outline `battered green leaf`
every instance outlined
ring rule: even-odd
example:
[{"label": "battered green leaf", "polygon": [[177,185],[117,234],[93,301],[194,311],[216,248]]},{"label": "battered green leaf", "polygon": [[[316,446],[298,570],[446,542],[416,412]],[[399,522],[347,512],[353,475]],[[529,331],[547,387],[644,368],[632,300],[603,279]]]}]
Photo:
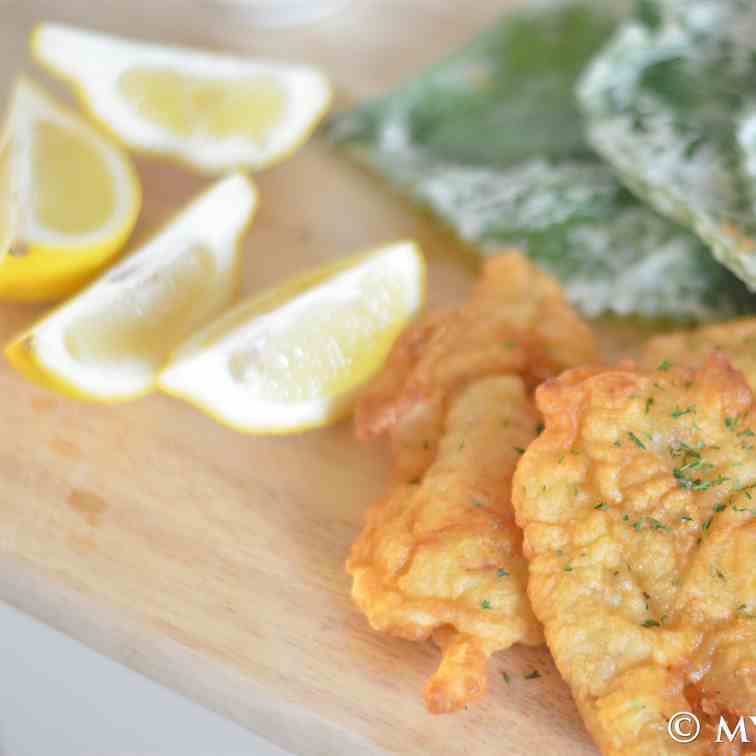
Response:
[{"label": "battered green leaf", "polygon": [[608,312],[680,319],[724,317],[756,309],[756,300],[735,277],[717,263],[694,236],[640,204],[584,142],[584,126],[574,95],[574,86],[589,60],[604,46],[617,26],[618,16],[605,4],[571,0],[513,12],[464,47],[391,94],[333,119],[328,126],[329,137],[439,217],[486,256],[514,244],[562,281],[571,300],[589,316]]},{"label": "battered green leaf", "polygon": [[[605,49],[595,58],[579,85],[579,99],[587,117],[589,142],[611,164],[628,187],[661,213],[695,231],[710,248],[715,257],[756,290],[756,108],[756,6],[749,0],[645,0],[646,11],[635,19],[623,23]],[[648,7],[653,7],[654,23],[648,23]]]}]

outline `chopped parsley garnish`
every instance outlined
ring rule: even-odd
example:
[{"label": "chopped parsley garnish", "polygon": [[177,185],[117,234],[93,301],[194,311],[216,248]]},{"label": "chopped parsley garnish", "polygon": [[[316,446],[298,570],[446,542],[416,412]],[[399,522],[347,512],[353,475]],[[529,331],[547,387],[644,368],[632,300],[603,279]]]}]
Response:
[{"label": "chopped parsley garnish", "polygon": [[607,510],[609,505],[605,502],[601,502],[597,504],[594,507],[595,510]]},{"label": "chopped parsley garnish", "polygon": [[654,398],[652,397],[648,397],[646,401],[645,408],[645,414],[649,413],[650,409],[654,403]]},{"label": "chopped parsley garnish", "polygon": [[648,628],[654,627],[658,627],[661,625],[660,624],[657,620],[653,619],[646,619],[642,624],[642,626]]},{"label": "chopped parsley garnish", "polygon": [[693,413],[695,413],[695,406],[690,406],[683,410],[676,407],[671,414],[672,418],[676,419],[683,416]]},{"label": "chopped parsley garnish", "polygon": [[682,514],[680,518],[682,522],[691,522],[693,518],[686,514]]},{"label": "chopped parsley garnish", "polygon": [[729,479],[721,475],[711,480],[705,480],[701,478],[688,477],[685,472],[698,469],[703,471],[713,466],[699,461],[673,469],[673,474],[681,488],[693,491],[704,491],[708,490],[714,486],[720,485]]},{"label": "chopped parsley garnish", "polygon": [[671,368],[671,363],[666,359],[665,359],[658,365],[658,370],[663,371],[667,371]]},{"label": "chopped parsley garnish", "polygon": [[628,435],[633,442],[641,449],[645,450],[646,448],[642,441],[638,437],[636,434],[629,430]]},{"label": "chopped parsley garnish", "polygon": [[482,508],[486,506],[486,502],[478,498],[473,498],[472,501],[473,506],[477,508]]},{"label": "chopped parsley garnish", "polygon": [[502,670],[501,674],[502,678],[507,685],[511,684],[511,677],[508,672]]},{"label": "chopped parsley garnish", "polygon": [[702,526],[703,530],[705,531],[709,529],[711,525],[713,518],[714,517],[710,516],[704,522]]},{"label": "chopped parsley garnish", "polygon": [[534,669],[530,672],[524,675],[524,679],[528,680],[537,679],[541,677],[541,675],[539,671]]},{"label": "chopped parsley garnish", "polygon": [[658,520],[650,516],[648,519],[650,523],[655,530],[661,530],[670,531],[671,529],[670,527]]},{"label": "chopped parsley garnish", "polygon": [[572,565],[569,564],[564,567],[564,571],[567,572],[572,572],[573,570],[573,569]]},{"label": "chopped parsley garnish", "polygon": [[498,577],[502,577],[509,576],[510,573],[505,569],[500,567],[497,571],[497,575]]},{"label": "chopped parsley garnish", "polygon": [[742,420],[742,415],[737,415],[739,416],[733,417],[729,416],[725,418],[725,427],[730,430],[736,429]]},{"label": "chopped parsley garnish", "polygon": [[720,512],[724,511],[727,507],[727,505],[722,503],[717,503],[719,504],[715,505],[714,510],[716,512]]},{"label": "chopped parsley garnish", "polygon": [[485,610],[489,610],[492,609],[492,605],[490,601],[491,600],[486,599],[481,602],[481,608]]},{"label": "chopped parsley garnish", "polygon": [[513,447],[514,450],[517,454],[522,455],[525,453],[525,449],[521,447]]},{"label": "chopped parsley garnish", "polygon": [[543,422],[539,422],[536,427],[535,432],[536,430],[536,434],[538,434],[542,433],[545,427]]}]

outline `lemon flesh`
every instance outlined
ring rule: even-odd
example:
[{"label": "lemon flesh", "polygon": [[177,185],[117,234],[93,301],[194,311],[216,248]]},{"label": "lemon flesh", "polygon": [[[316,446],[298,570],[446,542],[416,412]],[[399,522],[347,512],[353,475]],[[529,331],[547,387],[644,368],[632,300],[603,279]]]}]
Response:
[{"label": "lemon flesh", "polygon": [[248,179],[239,173],[222,180],[186,207],[166,228],[75,297],[23,333],[6,348],[6,355],[14,366],[32,380],[76,398],[112,403],[138,397],[154,388],[159,373],[178,344],[228,308],[237,294],[241,275],[241,236],[249,223],[256,205],[256,191]]},{"label": "lemon flesh", "polygon": [[251,59],[130,40],[61,24],[45,23],[39,25],[31,37],[31,51],[38,62],[71,85],[89,113],[125,144],[134,149],[172,157],[203,172],[218,173],[241,167],[258,170],[285,158],[305,142],[331,103],[331,85],[319,71],[307,66]]},{"label": "lemon flesh", "polygon": [[357,392],[377,372],[402,329],[421,307],[424,293],[424,262],[414,243],[401,242],[309,274],[274,291],[245,302],[184,344],[160,378],[160,387],[195,404],[226,424],[242,431],[283,433],[322,425],[338,418],[349,408]]},{"label": "lemon flesh", "polygon": [[130,102],[142,117],[155,123],[181,137],[211,137],[223,139],[238,137],[262,143],[285,118],[287,98],[286,91],[278,80],[264,75],[231,81],[190,77],[174,71],[137,68],[126,71],[119,79],[118,85],[125,99]]},{"label": "lemon flesh", "polygon": [[0,299],[19,301],[44,301],[59,298],[77,290],[99,273],[122,248],[135,225],[141,203],[141,189],[132,165],[124,155],[77,115],[59,104],[37,85],[22,78],[15,85],[0,155],[0,251],[11,251],[0,266]]},{"label": "lemon flesh", "polygon": [[173,259],[163,259],[158,267],[133,265],[127,270],[116,270],[103,278],[103,285],[112,288],[113,293],[71,319],[65,335],[65,346],[72,358],[81,365],[98,371],[107,370],[121,371],[132,364],[136,372],[155,372],[163,366],[172,349],[189,335],[194,321],[192,310],[210,295],[217,271],[212,252],[204,245],[189,245],[188,249],[176,248]]},{"label": "lemon flesh", "polygon": [[34,125],[32,167],[32,178],[33,186],[31,193],[36,219],[41,226],[53,233],[76,235],[91,233],[106,224],[116,209],[116,195],[111,173],[101,152],[78,132],[46,120],[40,120]]}]

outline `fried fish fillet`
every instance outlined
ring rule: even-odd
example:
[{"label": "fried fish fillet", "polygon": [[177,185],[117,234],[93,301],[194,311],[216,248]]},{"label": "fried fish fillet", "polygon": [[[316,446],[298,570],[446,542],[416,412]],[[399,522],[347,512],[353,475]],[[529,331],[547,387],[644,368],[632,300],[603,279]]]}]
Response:
[{"label": "fried fish fillet", "polygon": [[449,410],[435,459],[419,483],[398,483],[368,513],[365,529],[353,546],[347,569],[353,577],[352,597],[375,629],[415,641],[434,637],[444,650],[443,662],[425,690],[426,706],[435,713],[452,711],[483,694],[486,688],[486,661],[489,654],[518,642],[537,644],[544,640],[525,596],[527,568],[521,551],[521,533],[514,523],[510,500],[511,478],[521,451],[535,437],[538,418],[519,376],[496,376],[483,379],[463,389]]},{"label": "fried fish fillet", "polygon": [[594,362],[597,354],[595,340],[589,328],[569,306],[557,281],[542,272],[520,253],[513,251],[490,258],[468,301],[459,307],[433,313],[408,329],[397,342],[382,373],[357,407],[356,424],[358,436],[363,440],[386,433],[390,436],[397,479],[411,480],[421,474],[434,458],[448,400],[459,388],[488,375],[517,374],[531,387],[567,368]]},{"label": "fried fish fillet", "polygon": [[[585,723],[604,754],[629,756],[674,754],[739,753],[737,744],[717,752],[714,742],[720,715],[734,728],[739,717],[756,713],[756,405],[747,383],[720,352],[714,352],[699,371],[675,367],[643,372],[633,369],[573,370],[537,389],[537,404],[545,418],[545,430],[530,446],[518,465],[512,489],[517,521],[525,531],[524,551],[529,561],[528,594],[561,674],[571,687]],[[678,745],[667,732],[669,718],[681,710],[695,713],[703,724],[703,733],[689,746]]]},{"label": "fried fish fillet", "polygon": [[539,644],[543,636],[525,597],[526,569],[521,550],[521,534],[514,524],[510,498],[511,480],[518,457],[538,432],[539,420],[529,392],[531,385],[567,366],[596,358],[592,334],[567,305],[557,284],[516,252],[490,260],[470,300],[459,308],[431,315],[402,336],[384,371],[357,411],[357,429],[362,438],[386,432],[391,435],[396,467],[388,494],[370,509],[364,530],[354,545],[346,567],[353,578],[353,598],[375,629],[415,641],[432,637],[443,650],[442,663],[425,690],[427,708],[436,713],[455,711],[485,692],[487,656],[516,642]]},{"label": "fried fish fillet", "polygon": [[756,391],[756,318],[746,318],[696,329],[657,336],[648,342],[641,361],[641,366],[651,370],[662,364],[680,365],[688,367],[698,367],[712,351],[719,349],[724,353],[734,367],[741,371],[752,389]]}]

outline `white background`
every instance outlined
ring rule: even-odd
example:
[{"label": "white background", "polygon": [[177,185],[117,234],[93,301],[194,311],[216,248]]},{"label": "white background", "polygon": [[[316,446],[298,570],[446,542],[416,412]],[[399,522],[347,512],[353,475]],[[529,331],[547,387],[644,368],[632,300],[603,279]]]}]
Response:
[{"label": "white background", "polygon": [[0,756],[287,756],[285,752],[252,733],[97,653],[0,602]]}]

